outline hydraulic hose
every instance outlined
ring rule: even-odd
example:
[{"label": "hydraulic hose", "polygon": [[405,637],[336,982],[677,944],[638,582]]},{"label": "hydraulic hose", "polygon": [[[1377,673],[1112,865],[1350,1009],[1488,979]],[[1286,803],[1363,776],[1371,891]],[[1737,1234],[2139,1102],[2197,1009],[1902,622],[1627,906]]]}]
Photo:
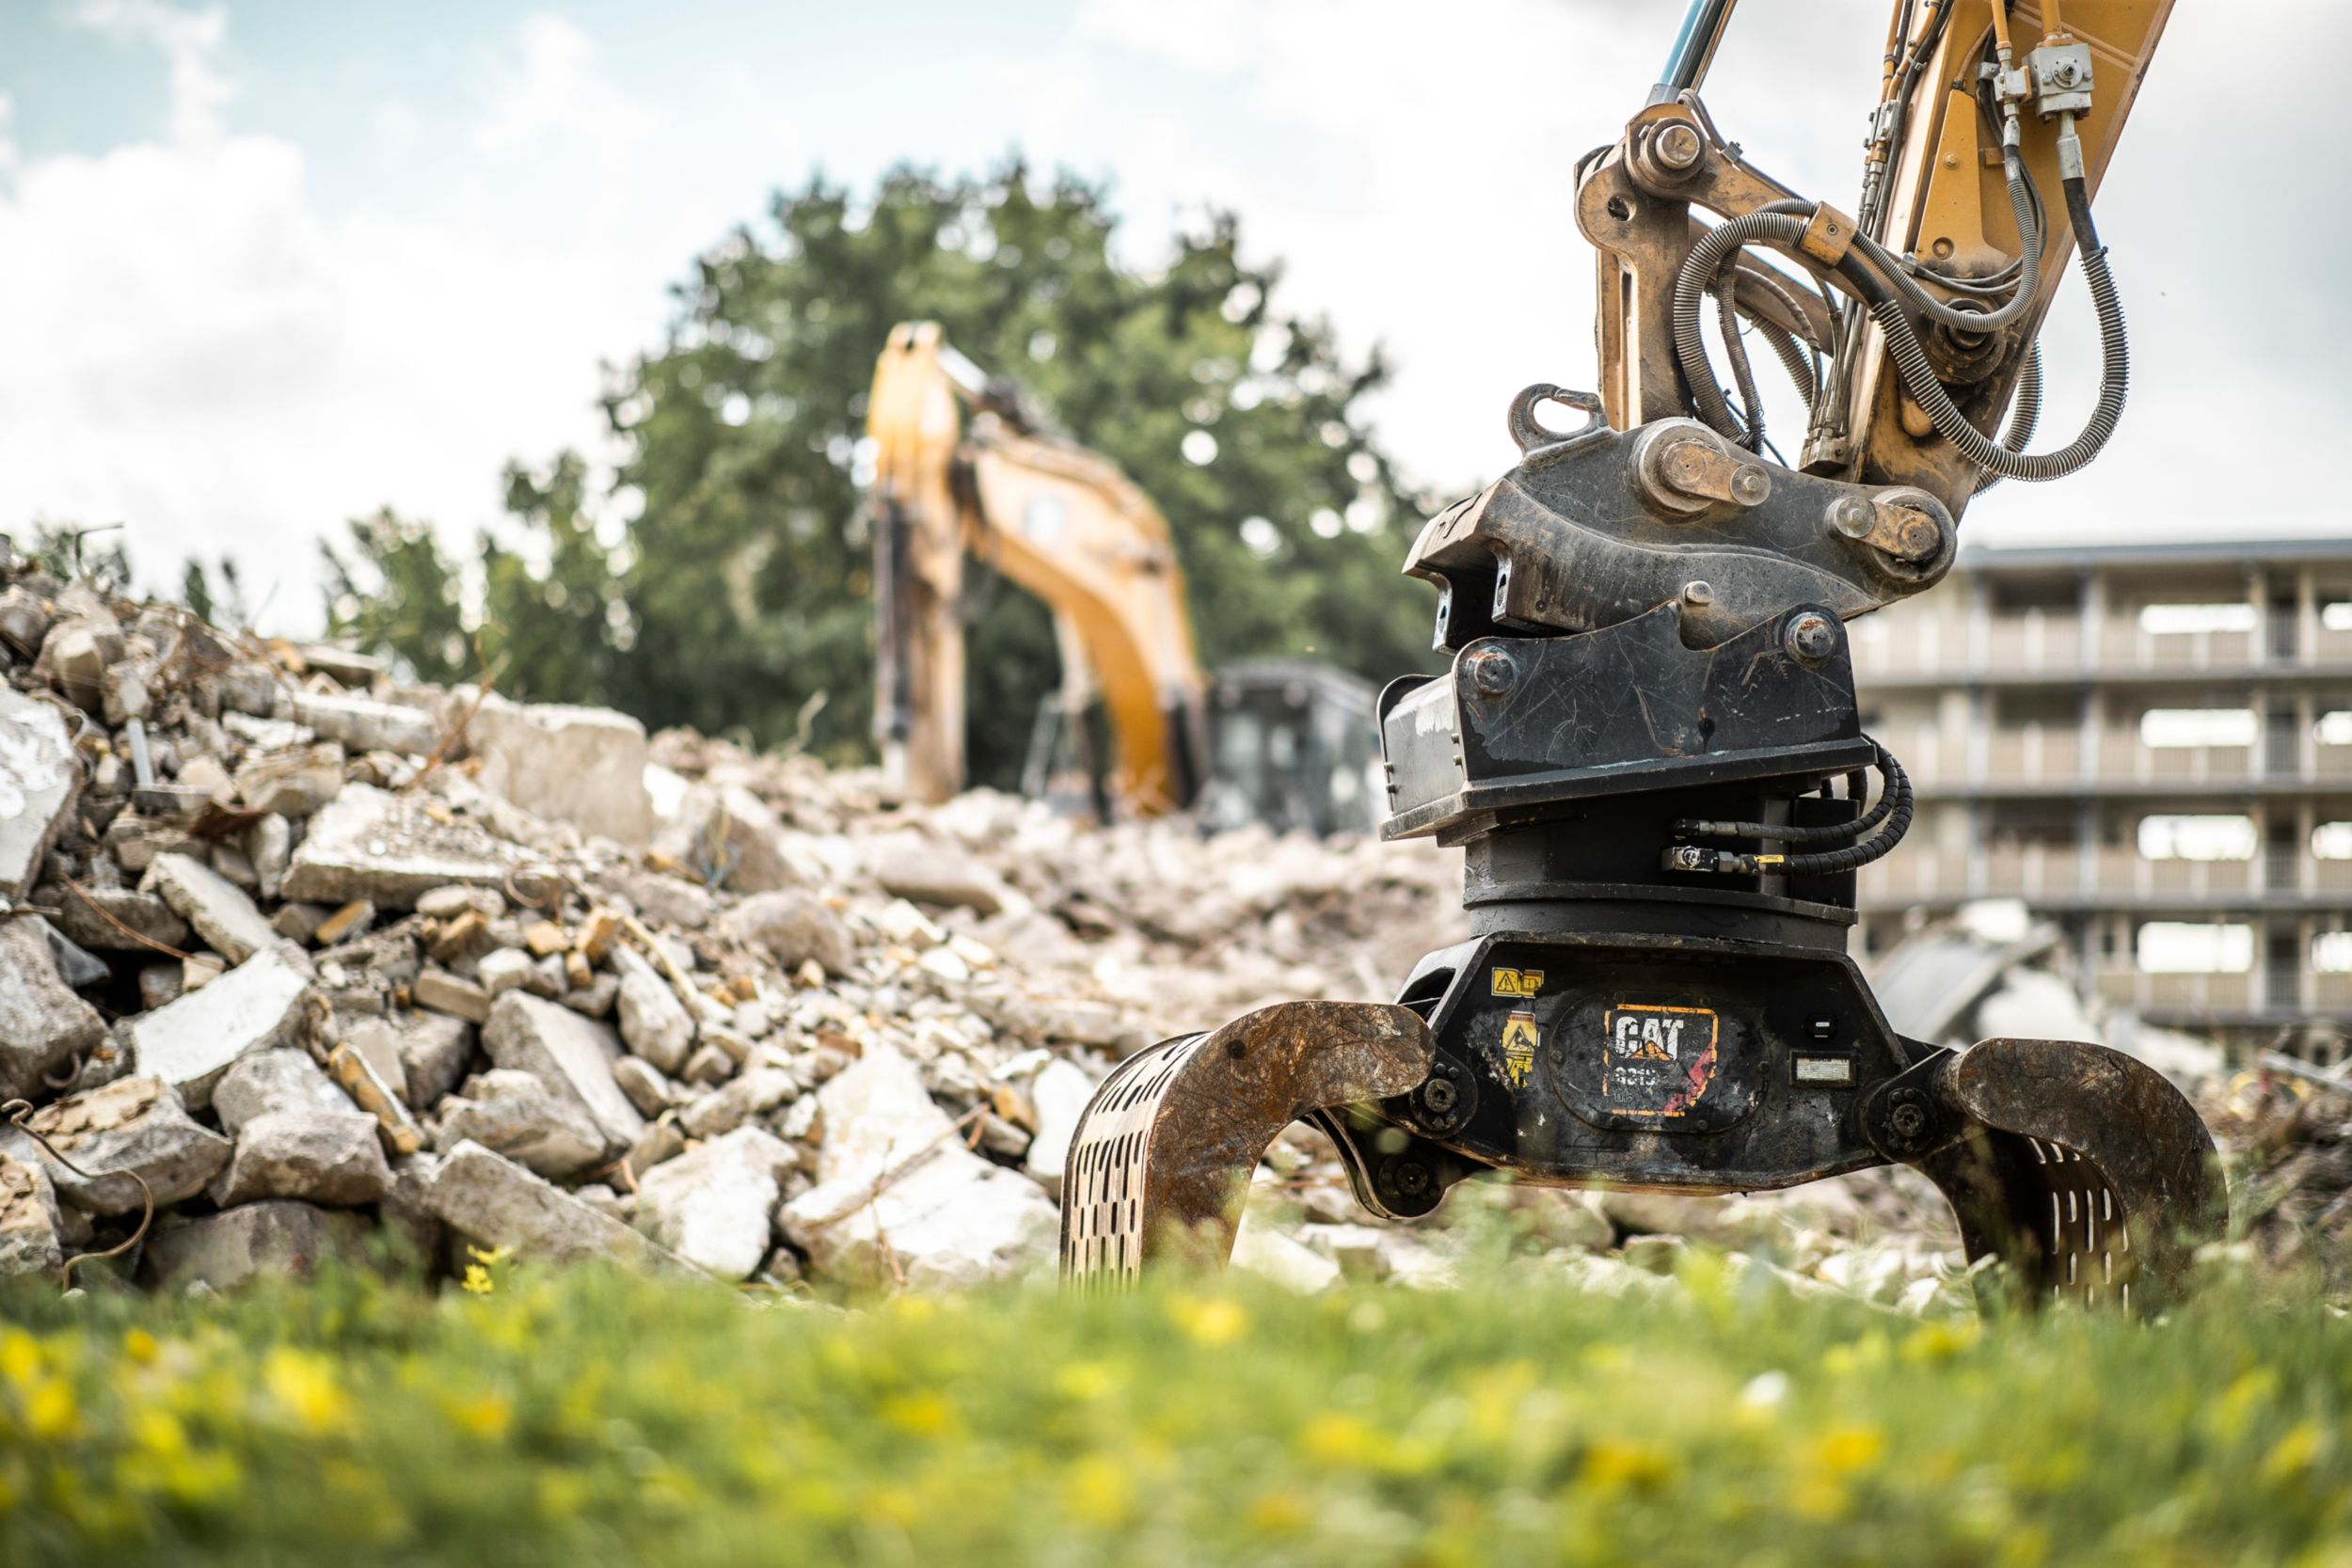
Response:
[{"label": "hydraulic hose", "polygon": [[2128,342],[2120,298],[2090,216],[2087,185],[2081,178],[2065,181],[2067,203],[2101,333],[2103,368],[2098,400],[2082,432],[2067,446],[2045,454],[2014,451],[1976,429],[1938,382],[1922,345],[1894,293],[1873,272],[1850,254],[1838,270],[1866,294],[1905,389],[1928,415],[1933,426],[1970,462],[1997,476],[2042,483],[2072,475],[2094,460],[2117,428],[2125,404],[2129,374]]},{"label": "hydraulic hose", "polygon": [[1677,277],[1673,310],[1675,352],[1699,418],[1713,430],[1738,442],[1746,434],[1735,421],[1708,362],[1700,326],[1701,295],[1742,245],[1766,241],[1794,247],[1802,240],[1807,220],[1796,214],[1810,212],[1812,204],[1794,199],[1774,202],[1756,212],[1718,225],[1705,235],[1688,256]]},{"label": "hydraulic hose", "polygon": [[1994,331],[2023,318],[2038,299],[2039,278],[2044,241],[2037,215],[2038,202],[2024,161],[2014,146],[2003,151],[2007,185],[2021,240],[2022,264],[2015,292],[2006,304],[1989,311],[1963,309],[1937,299],[1910,276],[1911,265],[1864,231],[1856,234],[1853,247],[1865,253],[1899,293],[1930,320],[1962,330]]},{"label": "hydraulic hose", "polygon": [[[2026,363],[2016,392],[2008,428],[2002,438],[2002,446],[2013,452],[2023,452],[2037,428],[2043,387],[2042,352],[2038,341],[2030,347]],[[2000,483],[2003,476],[1988,472],[1981,476],[1973,493],[1980,495]]]},{"label": "hydraulic hose", "polygon": [[1677,833],[1715,837],[1754,837],[1786,843],[1811,843],[1855,836],[1883,823],[1876,836],[1832,849],[1798,854],[1737,852],[1683,845],[1670,847],[1661,857],[1662,867],[1671,871],[1745,875],[1778,874],[1794,877],[1818,877],[1851,871],[1884,857],[1906,835],[1916,803],[1910,779],[1891,752],[1874,741],[1875,764],[1884,780],[1881,801],[1868,815],[1851,823],[1813,828],[1749,822],[1684,821],[1675,824]]}]

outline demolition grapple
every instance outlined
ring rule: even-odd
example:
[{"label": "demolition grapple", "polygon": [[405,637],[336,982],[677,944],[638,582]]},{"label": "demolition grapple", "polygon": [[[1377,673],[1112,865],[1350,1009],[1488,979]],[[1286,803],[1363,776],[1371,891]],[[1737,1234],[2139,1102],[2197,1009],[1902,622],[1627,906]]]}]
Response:
[{"label": "demolition grapple", "polygon": [[[1971,1259],[1994,1255],[2031,1294],[2147,1307],[2178,1290],[2194,1244],[2216,1234],[2225,1206],[2209,1134],[2182,1094],[2137,1059],[2090,1043],[1997,1038],[1954,1053],[1891,1030],[1846,948],[1858,866],[1893,847],[1912,811],[1899,764],[1860,731],[1842,614],[1868,592],[1867,557],[1834,529],[1811,549],[1794,537],[1856,495],[1856,487],[1754,462],[1687,420],[1620,434],[1597,420],[1572,437],[1537,440],[1505,480],[1427,525],[1407,569],[1440,585],[1439,637],[1455,654],[1447,674],[1395,681],[1379,704],[1394,837],[1432,834],[1463,846],[1471,940],[1424,956],[1392,1005],[1296,1001],[1138,1053],[1106,1079],[1086,1114],[1066,1167],[1062,1264],[1078,1280],[1128,1275],[1168,1255],[1220,1263],[1230,1251],[1248,1175],[1279,1132],[1303,1117],[1332,1136],[1361,1204],[1388,1219],[1427,1214],[1454,1182],[1489,1169],[1541,1186],[1597,1184],[1702,1195],[1775,1189],[1895,1161],[1921,1169],[1952,1202]],[[1736,469],[1723,485],[1755,498],[1719,522],[1659,515],[1645,475],[1707,462]],[[1863,497],[1949,551],[1950,519],[1917,491]],[[1608,624],[1576,626],[1595,598],[1636,605],[1662,600]],[[1537,400],[1590,401],[1541,387],[1514,404],[1523,439]]]},{"label": "demolition grapple", "polygon": [[[1695,90],[1730,15],[1730,0],[1694,0],[1660,83],[1616,141],[1576,164],[1574,213],[1599,257],[1600,395],[1532,386],[1508,409],[1518,466],[1423,528],[1405,569],[1437,587],[1444,675],[1396,680],[1379,701],[1391,838],[1428,835],[1463,847],[1470,941],[1424,956],[1392,1004],[1286,1003],[1141,1053],[1110,1075],[1087,1112],[1066,1169],[1062,1263],[1080,1281],[1129,1275],[1162,1256],[1227,1257],[1249,1171],[1286,1123],[1308,1118],[1337,1143],[1360,1202],[1391,1219],[1426,1214],[1465,1177],[1500,1169],[1525,1182],[1716,1194],[1774,1188],[1897,1161],[1923,1171],[1952,1202],[1969,1255],[2026,1295],[2148,1308],[2179,1291],[2197,1244],[2219,1233],[2228,1207],[2210,1135],[2178,1090],[2137,1060],[2092,1044],[2005,1037],[1955,1053],[1891,1030],[1846,950],[1858,868],[1893,849],[1912,819],[1912,790],[1897,759],[1862,732],[1844,623],[1941,580],[1969,499],[2000,479],[2056,480],[2090,463],[2116,426],[2128,364],[2121,307],[2090,203],[2169,6],[2127,0],[2020,52],[2004,0],[1898,5],[1857,216],[1795,196],[1718,135]],[[2082,435],[2052,452],[2026,452],[2041,391],[2034,340],[2071,246],[2078,248],[2105,351],[2098,403]],[[1742,345],[1746,327],[1775,352],[1808,410],[1799,462],[1778,460]],[[1716,373],[1703,326],[1710,295],[1734,385]],[[1545,404],[1582,411],[1580,429],[1546,425]]]}]

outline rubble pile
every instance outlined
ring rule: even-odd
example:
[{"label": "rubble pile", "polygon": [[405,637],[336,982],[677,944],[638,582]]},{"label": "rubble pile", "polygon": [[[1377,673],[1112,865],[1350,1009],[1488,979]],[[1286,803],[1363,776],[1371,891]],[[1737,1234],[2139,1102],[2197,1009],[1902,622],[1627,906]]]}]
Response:
[{"label": "rubble pile", "polygon": [[[1463,935],[1457,855],[1422,844],[1323,843],[1248,831],[1208,838],[1181,822],[1085,827],[1035,804],[978,791],[934,809],[890,800],[877,776],[642,726],[619,714],[401,684],[380,661],[342,650],[230,636],[171,606],[125,602],[7,562],[0,546],[0,1275],[57,1271],[68,1257],[120,1249],[109,1269],[164,1290],[206,1288],[397,1249],[461,1278],[476,1255],[600,1259],[782,1287],[806,1278],[926,1286],[1051,1268],[1063,1156],[1092,1087],[1123,1053],[1277,999],[1388,995],[1420,953]],[[1604,1290],[1657,1286],[1689,1238],[1728,1245],[1792,1279],[1915,1307],[1965,1288],[1942,1200],[1908,1173],[1880,1174],[1725,1204],[1631,1195],[1488,1194],[1521,1238]],[[1364,1226],[1329,1144],[1300,1126],[1269,1152],[1235,1260],[1311,1290],[1347,1276],[1444,1280],[1468,1227]]]},{"label": "rubble pile", "polygon": [[366,1254],[383,1231],[462,1273],[469,1247],[553,1258],[612,1256],[736,1280],[832,1276],[955,1283],[1050,1259],[1062,1153],[1095,1082],[1122,1053],[1280,996],[1377,993],[1454,914],[1455,865],[1446,854],[1135,824],[1097,832],[1023,801],[977,793],[934,811],[887,801],[876,777],[643,728],[621,715],[400,684],[372,657],[229,635],[171,606],[126,602],[20,566],[0,571],[0,1101],[21,1102],[0,1117],[0,1273],[39,1272],[140,1236],[115,1267],[172,1289]]}]

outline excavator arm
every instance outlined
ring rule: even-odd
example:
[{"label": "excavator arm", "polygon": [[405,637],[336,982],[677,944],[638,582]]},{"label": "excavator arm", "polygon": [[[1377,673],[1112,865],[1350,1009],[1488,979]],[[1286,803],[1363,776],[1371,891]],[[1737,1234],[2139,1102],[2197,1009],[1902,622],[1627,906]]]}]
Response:
[{"label": "excavator arm", "polygon": [[963,649],[959,611],[965,553],[979,557],[1042,601],[1054,612],[1064,666],[1063,707],[1073,715],[1099,694],[1115,737],[1111,785],[1127,808],[1150,816],[1184,806],[1198,788],[1204,761],[1204,681],[1197,660],[1183,579],[1166,521],[1150,500],[1104,457],[1038,429],[1011,394],[946,345],[936,323],[895,327],[878,363],[867,415],[877,465],[872,487],[879,620],[877,730],[893,780],[921,799],[945,800],[963,784]]},{"label": "excavator arm", "polygon": [[[1533,385],[1507,406],[1518,464],[1423,527],[1405,568],[1439,590],[1435,643],[1454,656],[1446,674],[1396,680],[1379,702],[1391,837],[1430,836],[1463,848],[1470,940],[1422,958],[1394,1003],[1285,1004],[1140,1055],[1107,1081],[1080,1126],[1066,1176],[1065,1270],[1083,1279],[1229,1249],[1250,1170],[1285,1119],[1309,1116],[1335,1140],[1363,1205],[1391,1219],[1428,1213],[1453,1182],[1493,1169],[1530,1184],[1629,1186],[1702,1195],[1783,1187],[1881,1164],[1910,1164],[1946,1192],[1990,1290],[2145,1309],[2177,1296],[2227,1212],[2211,1136],[2181,1093],[2144,1063],[2092,1044],[1999,1038],[1957,1053],[1896,1034],[1847,950],[1858,868],[1894,850],[1914,812],[1900,762],[1861,730],[1845,622],[1936,584],[1951,565],[1962,512],[1995,481],[2060,479],[2095,458],[2121,415],[2127,361],[2117,284],[2090,208],[2169,9],[2169,0],[1896,1],[1859,200],[1851,213],[1793,193],[1718,132],[1697,92],[1733,9],[1729,0],[1695,0],[1662,78],[1616,140],[1576,165],[1575,215],[1598,253],[1598,392]],[[2071,248],[2086,270],[2104,346],[2101,393],[2083,432],[2052,451],[2030,451],[2036,337]],[[1808,417],[1793,465],[1769,436],[1743,323],[1796,383]],[[1584,415],[1573,429],[1545,422],[1552,405]]]}]

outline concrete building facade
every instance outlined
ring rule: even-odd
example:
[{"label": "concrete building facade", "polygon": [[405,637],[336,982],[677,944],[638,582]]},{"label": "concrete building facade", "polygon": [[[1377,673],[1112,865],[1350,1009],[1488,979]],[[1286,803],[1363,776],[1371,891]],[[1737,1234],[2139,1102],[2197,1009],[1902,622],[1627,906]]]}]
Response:
[{"label": "concrete building facade", "polygon": [[1865,724],[1911,770],[1922,805],[1905,844],[1861,876],[1862,949],[1883,951],[1916,915],[1983,898],[2018,898],[2068,931],[2086,987],[2153,1022],[2249,1040],[2300,1028],[2320,1047],[2352,1024],[2352,542],[2297,540],[2055,548],[1964,548],[1947,581],[1917,598],[1851,626]]}]

